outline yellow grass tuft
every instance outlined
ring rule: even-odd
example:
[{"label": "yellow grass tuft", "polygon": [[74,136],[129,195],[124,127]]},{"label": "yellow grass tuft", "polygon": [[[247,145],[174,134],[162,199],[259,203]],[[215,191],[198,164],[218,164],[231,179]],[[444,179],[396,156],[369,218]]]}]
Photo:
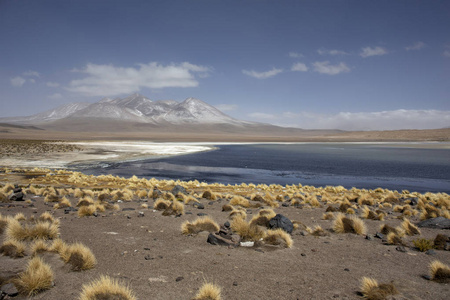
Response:
[{"label": "yellow grass tuft", "polygon": [[29,261],[27,268],[25,272],[21,273],[15,281],[16,285],[21,292],[31,296],[38,294],[40,292],[51,288],[54,277],[53,272],[48,264],[45,263],[40,257],[36,256]]},{"label": "yellow grass tuft", "polygon": [[279,245],[286,248],[291,248],[293,244],[293,241],[289,233],[285,232],[283,229],[279,228],[278,229],[272,230],[267,230],[267,231],[264,238],[263,238],[265,243],[267,244],[274,245]]},{"label": "yellow grass tuft", "polygon": [[96,212],[96,208],[95,205],[90,205],[86,206],[82,206],[78,209],[78,213],[77,213],[79,217],[91,216]]},{"label": "yellow grass tuft", "polygon": [[55,204],[53,207],[55,209],[60,209],[70,207],[72,206],[69,200],[65,197],[63,197],[60,202]]},{"label": "yellow grass tuft", "polygon": [[423,238],[420,238],[412,241],[415,247],[421,252],[426,252],[426,251],[434,248],[434,245],[433,240],[431,240]]},{"label": "yellow grass tuft", "polygon": [[96,300],[105,299],[130,300],[137,300],[133,293],[128,287],[121,284],[118,281],[107,276],[102,275],[100,278],[88,284],[83,285],[81,294],[78,299],[81,300]]},{"label": "yellow grass tuft", "polygon": [[209,189],[209,190],[204,191],[201,197],[209,200],[216,200],[218,199],[217,194],[213,192]]},{"label": "yellow grass tuft", "polygon": [[184,214],[184,204],[176,200],[172,202],[167,209],[166,208],[162,214],[163,216],[176,215],[180,215]]},{"label": "yellow grass tuft", "polygon": [[394,232],[390,232],[387,236],[386,241],[387,239],[387,244],[392,245],[404,245],[404,243],[400,236],[396,233]]},{"label": "yellow grass tuft", "polygon": [[67,253],[69,245],[66,243],[61,239],[55,239],[49,247],[48,250],[49,251],[58,253],[62,258],[64,254]]},{"label": "yellow grass tuft", "polygon": [[366,232],[366,227],[363,221],[357,217],[353,216],[347,217],[341,213],[339,213],[336,217],[334,222],[333,225],[333,230],[337,233],[352,233],[360,235],[364,235]]},{"label": "yellow grass tuft", "polygon": [[194,300],[221,300],[221,288],[218,286],[214,284],[205,282],[197,293],[193,299]]},{"label": "yellow grass tuft", "polygon": [[67,263],[71,265],[71,269],[74,271],[88,270],[94,268],[97,263],[96,259],[94,255],[90,249],[81,243],[74,243],[76,244],[69,245],[62,254],[60,253],[61,258]]},{"label": "yellow grass tuft", "polygon": [[194,234],[196,234],[203,231],[214,232],[218,232],[220,228],[219,226],[214,220],[207,216],[203,217],[201,217],[197,219],[193,222],[185,221],[181,226],[182,233],[185,235]]},{"label": "yellow grass tuft", "polygon": [[229,204],[235,206],[240,206],[246,208],[250,207],[250,201],[245,198],[241,196],[236,195],[230,200]]},{"label": "yellow grass tuft", "polygon": [[431,263],[429,267],[431,276],[431,280],[441,283],[450,283],[450,267],[447,265],[442,263],[442,262],[436,260]]},{"label": "yellow grass tuft", "polygon": [[237,208],[232,208],[234,209],[230,212],[229,217],[231,219],[235,219],[233,218],[239,217],[245,219],[246,219],[247,215],[245,210],[241,208],[235,209]]},{"label": "yellow grass tuft", "polygon": [[379,284],[374,278],[362,277],[360,289],[364,297],[370,300],[379,300],[386,299],[388,296],[398,294],[398,292],[393,283],[385,284]]},{"label": "yellow grass tuft", "polygon": [[162,199],[160,198],[155,201],[153,208],[156,210],[164,210],[168,208],[170,206],[171,202],[167,200]]},{"label": "yellow grass tuft", "polygon": [[55,221],[55,220],[52,215],[48,212],[43,212],[45,213],[42,213],[38,219],[40,221],[46,221],[52,223]]},{"label": "yellow grass tuft", "polygon": [[18,221],[14,219],[10,219],[7,226],[6,233],[8,239],[13,239],[21,241],[27,240],[40,239],[53,239],[58,237],[59,233],[59,222],[54,221],[54,223],[39,221],[33,225],[26,224],[22,226]]},{"label": "yellow grass tuft", "polygon": [[334,215],[333,212],[326,212],[328,213],[324,213],[322,216],[322,219],[325,220],[332,220],[334,219]]},{"label": "yellow grass tuft", "polygon": [[371,210],[370,209],[369,207],[365,206],[363,206],[361,216],[362,218],[374,220],[383,220],[384,218],[384,214],[382,213],[378,213]]},{"label": "yellow grass tuft", "polygon": [[406,234],[407,235],[411,236],[414,235],[418,235],[420,234],[420,230],[407,219],[405,219],[401,224],[401,226]]},{"label": "yellow grass tuft", "polygon": [[256,225],[251,225],[247,223],[245,219],[241,217],[236,217],[232,219],[231,226],[230,226],[233,231],[240,235],[241,239],[244,241],[257,241],[265,236],[265,231]]},{"label": "yellow grass tuft", "polygon": [[44,202],[49,203],[54,202],[58,202],[60,201],[60,197],[55,193],[50,193],[44,198]]},{"label": "yellow grass tuft", "polygon": [[22,242],[15,240],[8,240],[4,242],[0,248],[0,254],[11,257],[12,258],[20,258],[25,256],[25,254],[26,244]]},{"label": "yellow grass tuft", "polygon": [[326,236],[328,235],[323,229],[320,225],[316,225],[314,229],[312,229],[308,227],[306,229],[307,232],[314,236]]},{"label": "yellow grass tuft", "polygon": [[32,255],[34,256],[35,255],[48,251],[50,247],[46,241],[39,239],[33,242],[30,247]]}]

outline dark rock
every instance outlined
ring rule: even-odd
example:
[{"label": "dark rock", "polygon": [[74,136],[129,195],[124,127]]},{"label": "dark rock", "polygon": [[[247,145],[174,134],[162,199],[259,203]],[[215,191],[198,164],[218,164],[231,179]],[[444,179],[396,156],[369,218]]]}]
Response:
[{"label": "dark rock", "polygon": [[450,219],[448,219],[444,217],[438,217],[436,218],[428,219],[420,222],[416,225],[419,227],[430,228],[447,229],[450,229]]},{"label": "dark rock", "polygon": [[384,235],[382,233],[378,232],[376,232],[375,237],[379,239],[384,239]]},{"label": "dark rock", "polygon": [[261,249],[257,248],[257,249],[254,250],[258,252],[264,253],[265,252]]},{"label": "dark rock", "polygon": [[229,240],[228,240],[212,233],[211,233],[208,235],[207,242],[213,245],[227,246],[231,246],[235,247],[238,245]]},{"label": "dark rock", "polygon": [[293,223],[286,217],[280,214],[277,214],[276,216],[269,221],[269,228],[271,229],[275,229],[280,228],[289,233],[292,233],[293,229]]},{"label": "dark rock", "polygon": [[301,256],[305,257],[307,255],[305,253],[301,253]]},{"label": "dark rock", "polygon": [[414,206],[418,204],[418,198],[416,197],[414,198],[409,198],[405,200],[410,200],[410,201],[409,205]]},{"label": "dark rock", "polygon": [[192,212],[185,212],[186,215],[192,215]]},{"label": "dark rock", "polygon": [[227,221],[224,223],[224,227],[229,228],[230,228],[230,223],[231,222]]},{"label": "dark rock", "polygon": [[134,208],[123,208],[122,211],[133,211],[136,209]]},{"label": "dark rock", "polygon": [[175,195],[179,194],[180,193],[187,195],[188,193],[185,188],[179,185],[175,185],[175,186],[171,191],[172,194]]},{"label": "dark rock", "polygon": [[303,209],[304,205],[300,203],[295,203],[293,206],[296,208]]},{"label": "dark rock", "polygon": [[203,204],[201,203],[196,203],[196,202],[192,205],[198,209],[204,209],[205,208]]},{"label": "dark rock", "polygon": [[127,216],[126,215],[127,219],[131,219],[132,217],[128,215]]},{"label": "dark rock", "polygon": [[0,289],[3,293],[11,297],[15,297],[18,296],[18,291],[14,284],[13,283],[9,283],[1,286]]},{"label": "dark rock", "polygon": [[200,216],[205,216],[208,214],[204,213],[199,213],[196,215],[202,217]]},{"label": "dark rock", "polygon": [[282,205],[284,207],[288,207],[291,205],[287,202],[283,202]]},{"label": "dark rock", "polygon": [[13,193],[10,195],[9,195],[8,199],[11,201],[24,201],[24,194],[21,192],[17,192],[19,193]]},{"label": "dark rock", "polygon": [[431,249],[430,249],[426,251],[425,254],[434,256],[435,255],[437,254],[435,250]]},{"label": "dark rock", "polygon": [[98,214],[96,210],[93,214],[94,217],[98,217]]},{"label": "dark rock", "polygon": [[234,281],[233,284],[233,286],[238,286],[238,282]]},{"label": "dark rock", "polygon": [[407,249],[403,246],[399,246],[395,248],[397,251],[405,253],[407,252]]},{"label": "dark rock", "polygon": [[178,282],[184,279],[184,277],[180,276],[181,277],[177,277],[175,281]]},{"label": "dark rock", "polygon": [[209,205],[213,205],[214,203],[214,201],[211,201],[207,204]]},{"label": "dark rock", "polygon": [[147,255],[143,258],[146,260],[153,260],[154,258],[149,255]]},{"label": "dark rock", "polygon": [[144,217],[144,215],[145,217],[144,212],[140,211],[139,213],[138,211],[138,217]]},{"label": "dark rock", "polygon": [[366,235],[365,239],[369,240],[373,240],[372,236],[368,235]]},{"label": "dark rock", "polygon": [[144,250],[148,250],[146,251],[152,250],[150,248],[146,247],[144,247]]},{"label": "dark rock", "polygon": [[344,268],[344,272],[345,271],[349,272],[351,270],[348,268]]},{"label": "dark rock", "polygon": [[22,188],[18,187],[16,187],[13,189],[13,193],[17,193],[22,192]]}]

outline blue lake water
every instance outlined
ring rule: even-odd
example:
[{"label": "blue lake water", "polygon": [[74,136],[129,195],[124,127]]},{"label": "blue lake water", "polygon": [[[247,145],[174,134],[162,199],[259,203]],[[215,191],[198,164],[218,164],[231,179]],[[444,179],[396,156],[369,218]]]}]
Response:
[{"label": "blue lake water", "polygon": [[450,192],[450,148],[427,148],[420,144],[416,146],[409,144],[348,144],[326,143],[324,144],[260,144],[238,145],[218,145],[216,150],[206,152],[162,158],[147,159],[138,161],[115,163],[104,163],[87,166],[74,166],[85,173],[94,175],[111,174],[126,177],[136,176],[148,178],[190,180],[197,180],[210,183],[217,182],[228,184],[252,183],[279,184],[298,184],[319,186],[332,185],[341,185],[347,188],[355,187],[373,189],[379,187],[400,190],[407,189],[411,191],[426,192]]}]

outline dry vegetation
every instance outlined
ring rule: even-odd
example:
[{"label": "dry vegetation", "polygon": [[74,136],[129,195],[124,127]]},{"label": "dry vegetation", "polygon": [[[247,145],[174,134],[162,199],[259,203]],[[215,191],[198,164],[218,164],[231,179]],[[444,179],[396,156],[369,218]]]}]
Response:
[{"label": "dry vegetation", "polygon": [[[156,180],[135,177],[125,178],[110,175],[94,176],[65,170],[31,169],[19,169],[13,170],[2,168],[0,174],[12,174],[23,179],[20,185],[27,196],[30,206],[40,200],[49,211],[29,217],[22,213],[5,216],[0,214],[0,234],[3,238],[0,253],[8,259],[21,260],[30,260],[27,269],[14,279],[22,294],[33,295],[51,288],[54,275],[43,254],[50,253],[65,263],[69,272],[90,270],[96,267],[98,262],[92,251],[86,246],[73,240],[69,243],[65,242],[60,232],[60,217],[64,211],[83,220],[126,214],[119,211],[122,205],[135,203],[137,208],[150,213],[155,210],[158,216],[163,215],[165,222],[181,221],[177,224],[179,239],[188,242],[202,236],[201,232],[217,233],[222,230],[225,221],[229,221],[229,227],[233,235],[238,235],[241,242],[254,242],[253,250],[287,252],[301,246],[296,243],[305,236],[319,240],[340,240],[342,236],[362,240],[377,233],[384,235],[378,242],[385,247],[403,246],[412,251],[426,251],[432,249],[443,251],[448,250],[448,235],[442,234],[424,237],[415,222],[441,216],[449,219],[450,196],[443,193],[419,193],[406,191],[372,190],[326,186],[322,187],[295,185],[267,185],[243,184],[239,185],[209,184],[193,181]],[[93,282],[83,285],[79,300],[96,299],[136,299],[131,290],[111,277],[103,276]],[[269,229],[269,222],[282,209],[289,207],[294,211],[320,211],[321,220],[314,224],[309,220],[293,221],[294,232],[290,234],[281,229]],[[392,283],[380,284],[374,279],[364,277],[359,290],[366,299],[382,299],[400,292]],[[205,283],[192,299],[222,299],[221,289],[216,285]],[[440,283],[449,281],[449,267],[437,261],[430,266],[431,280]],[[189,216],[189,211],[201,205],[207,206],[217,203],[220,218]],[[7,182],[0,185],[0,202],[6,201],[15,186]],[[176,186],[183,187],[187,193],[172,192]],[[357,291],[357,280],[353,284]],[[149,234],[153,228],[146,228]]]}]

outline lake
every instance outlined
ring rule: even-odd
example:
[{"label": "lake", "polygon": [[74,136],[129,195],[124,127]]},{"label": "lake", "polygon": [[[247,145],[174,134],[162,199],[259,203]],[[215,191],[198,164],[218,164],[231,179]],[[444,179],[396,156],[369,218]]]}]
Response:
[{"label": "lake", "polygon": [[450,148],[448,143],[435,144],[387,143],[300,143],[296,144],[260,144],[216,145],[216,150],[183,155],[124,162],[113,162],[74,166],[74,168],[87,174],[111,174],[124,177],[138,176],[148,178],[183,180],[183,181],[196,180],[209,183],[218,182],[226,184],[255,183],[273,184],[296,184],[320,186],[333,185],[341,185],[347,188],[354,187],[372,189],[379,187],[402,191],[404,189],[421,192],[450,192]]}]

